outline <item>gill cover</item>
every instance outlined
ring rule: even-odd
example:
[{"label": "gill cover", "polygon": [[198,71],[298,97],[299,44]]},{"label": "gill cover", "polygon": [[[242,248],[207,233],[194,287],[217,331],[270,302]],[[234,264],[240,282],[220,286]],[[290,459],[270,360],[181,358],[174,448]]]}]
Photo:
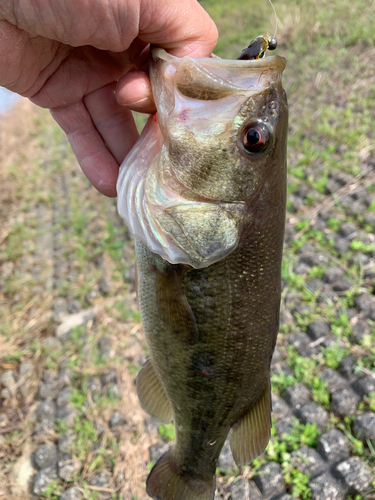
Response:
[{"label": "gill cover", "polygon": [[[202,181],[199,175],[199,160],[202,154],[210,165],[210,176],[204,179],[204,183],[226,182],[215,169],[218,161],[213,151],[221,148],[229,162],[223,169],[232,169],[230,158],[238,154],[236,140],[232,140],[247,118],[240,113],[243,105],[268,89],[280,86],[281,74],[285,66],[285,58],[275,57],[247,61],[227,60],[216,58],[193,59],[187,56],[181,59],[173,56],[161,49],[153,48],[150,72],[151,83],[157,109],[157,115],[150,117],[139,139],[121,166],[117,186],[119,214],[124,218],[132,234],[146,244],[150,250],[173,264],[187,264],[197,268],[206,267],[224,258],[237,247],[241,233],[242,221],[247,214],[246,200],[231,199],[230,188],[220,197],[211,196],[198,188]],[[201,147],[207,143],[207,151],[195,150],[195,142]],[[187,183],[183,173],[188,170],[193,172]],[[229,138],[232,142],[224,149],[224,138]],[[183,150],[176,152],[176,145],[185,144]],[[195,171],[190,166],[195,161]]]}]

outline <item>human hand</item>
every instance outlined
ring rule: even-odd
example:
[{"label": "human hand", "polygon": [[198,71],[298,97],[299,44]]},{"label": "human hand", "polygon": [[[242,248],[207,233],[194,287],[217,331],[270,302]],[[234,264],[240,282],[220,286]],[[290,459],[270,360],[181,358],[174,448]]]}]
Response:
[{"label": "human hand", "polygon": [[59,0],[40,0],[34,3],[27,0],[0,0],[0,85],[31,99],[36,104],[50,109],[53,117],[65,132],[83,171],[93,185],[102,193],[108,196],[116,196],[116,183],[119,166],[139,136],[130,109],[148,113],[155,111],[148,74],[142,70],[149,57],[148,44],[152,43],[179,57],[186,55],[197,57],[209,56],[216,44],[217,31],[213,22],[196,0],[124,0],[109,2],[105,0]]}]

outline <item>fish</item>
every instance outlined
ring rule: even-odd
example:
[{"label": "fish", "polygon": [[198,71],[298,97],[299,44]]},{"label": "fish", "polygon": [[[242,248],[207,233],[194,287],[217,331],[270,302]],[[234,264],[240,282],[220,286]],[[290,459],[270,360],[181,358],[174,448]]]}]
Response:
[{"label": "fish", "polygon": [[287,99],[280,80],[287,61],[280,56],[240,60],[209,58],[174,57],[160,48],[153,48],[149,75],[158,113],[150,117],[136,144],[121,166],[117,185],[119,214],[124,218],[135,239],[138,302],[150,357],[136,378],[138,397],[144,410],[161,423],[174,422],[176,439],[170,450],[157,461],[147,478],[146,493],[154,500],[211,500],[215,492],[215,472],[220,452],[228,435],[234,460],[238,466],[249,464],[264,450],[270,438],[271,415],[270,365],[278,331],[281,282],[281,267],[286,205],[286,150],[288,119]]}]

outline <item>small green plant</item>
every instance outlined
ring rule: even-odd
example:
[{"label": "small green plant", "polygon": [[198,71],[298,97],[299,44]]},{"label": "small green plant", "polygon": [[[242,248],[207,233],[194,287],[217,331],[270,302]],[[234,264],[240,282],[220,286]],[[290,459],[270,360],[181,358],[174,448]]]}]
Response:
[{"label": "small green plant", "polygon": [[283,392],[290,386],[291,386],[297,382],[297,379],[292,375],[286,374],[280,370],[279,373],[272,373],[271,376],[271,381],[273,390],[277,392]]},{"label": "small green plant", "polygon": [[348,349],[344,349],[339,345],[334,345],[329,347],[324,347],[321,349],[323,353],[324,357],[325,363],[329,368],[336,369],[338,368],[340,363],[344,357],[349,353]]},{"label": "small green plant", "polygon": [[159,425],[158,430],[159,435],[162,439],[166,441],[170,441],[174,440],[175,436],[175,433],[174,424],[168,424],[164,425]]},{"label": "small green plant", "polygon": [[77,410],[82,411],[85,401],[86,403],[87,396],[86,391],[81,391],[76,388],[74,388],[72,393],[69,398],[71,402],[77,409]]},{"label": "small green plant", "polygon": [[327,224],[328,228],[337,233],[340,228],[340,224],[341,225],[340,221],[334,218],[329,218],[327,222]]},{"label": "small green plant", "polygon": [[371,392],[368,397],[369,405],[370,410],[375,412],[375,392]]},{"label": "small green plant", "polygon": [[[339,312],[338,316],[332,317],[331,324],[331,329],[332,333],[333,333],[339,337],[345,337],[349,338],[352,332],[352,328],[350,324],[350,321],[345,308],[349,306],[349,303],[347,304],[342,300],[341,304],[343,305],[343,309]],[[349,300],[351,299],[346,299]]]},{"label": "small green plant", "polygon": [[313,266],[308,272],[308,278],[311,279],[317,278],[320,279],[323,277],[325,271],[325,267],[321,266]]},{"label": "small green plant", "polygon": [[365,243],[359,240],[353,239],[351,243],[351,250],[355,251],[359,251],[365,253],[371,253],[375,252],[375,245],[373,244]]},{"label": "small green plant", "polygon": [[326,383],[317,376],[315,376],[312,381],[311,388],[313,396],[314,401],[322,405],[327,409],[329,409],[330,403],[330,397],[328,389]]},{"label": "small green plant", "polygon": [[350,417],[346,416],[344,420],[337,425],[338,428],[343,431],[349,440],[350,442],[353,455],[363,456],[365,451],[364,444],[358,437],[360,436],[354,436],[351,428],[354,417]]},{"label": "small green plant", "polygon": [[286,484],[291,485],[291,491],[293,498],[300,498],[303,500],[308,500],[311,498],[312,494],[311,490],[308,485],[310,476],[301,472],[300,470],[296,469],[291,469],[290,464],[284,462],[283,467],[284,477]]},{"label": "small green plant", "polygon": [[63,491],[63,488],[61,484],[60,484],[56,481],[52,481],[48,486],[47,490],[41,495],[50,500],[58,500]]},{"label": "small green plant", "polygon": [[287,442],[289,450],[294,451],[298,449],[299,447],[304,446],[316,447],[318,438],[320,434],[320,432],[317,428],[316,424],[309,423],[303,424],[299,423],[298,420],[294,420],[291,432],[288,436],[287,434],[283,435],[283,439]]}]

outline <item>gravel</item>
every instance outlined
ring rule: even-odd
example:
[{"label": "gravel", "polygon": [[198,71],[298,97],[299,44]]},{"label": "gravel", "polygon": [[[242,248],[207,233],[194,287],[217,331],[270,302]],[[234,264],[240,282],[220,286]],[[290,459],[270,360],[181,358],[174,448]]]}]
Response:
[{"label": "gravel", "polygon": [[330,328],[329,324],[326,323],[321,321],[317,321],[312,323],[308,326],[307,332],[310,337],[312,340],[316,340],[322,337],[327,337],[330,333]]},{"label": "gravel", "polygon": [[259,490],[254,482],[250,482],[242,476],[240,476],[233,481],[226,489],[227,499],[230,500],[241,500],[245,499],[254,500],[261,500],[262,496]]},{"label": "gravel", "polygon": [[343,377],[336,371],[330,368],[326,368],[319,373],[319,378],[324,381],[327,386],[330,393],[332,393],[342,388],[347,385],[347,380]]},{"label": "gravel", "polygon": [[54,418],[56,414],[56,406],[54,402],[49,400],[46,401],[41,403],[37,406],[35,413],[38,422],[39,421],[40,422],[47,418]]},{"label": "gravel", "polygon": [[357,457],[353,457],[339,464],[336,468],[337,473],[341,476],[344,481],[350,492],[360,493],[365,491],[369,487],[372,480],[373,476],[368,466],[361,460]]},{"label": "gravel", "polygon": [[25,361],[21,363],[19,367],[19,374],[22,378],[23,377],[30,374],[32,372],[33,368],[33,363],[30,361]]},{"label": "gravel", "polygon": [[34,453],[34,462],[35,466],[39,469],[44,469],[47,467],[52,466],[56,463],[57,459],[57,449],[55,445],[51,443],[46,443],[38,448]]},{"label": "gravel", "polygon": [[93,477],[89,482],[90,486],[99,487],[99,488],[108,487],[110,482],[110,478],[105,472],[101,472]]},{"label": "gravel", "polygon": [[311,478],[316,476],[325,471],[327,467],[326,463],[321,456],[315,449],[305,446],[291,453],[292,461],[293,465],[304,474],[308,474]]},{"label": "gravel", "polygon": [[0,378],[0,382],[4,387],[9,389],[12,393],[16,385],[16,380],[14,372],[11,370],[5,370],[2,374]]},{"label": "gravel", "polygon": [[117,384],[118,380],[118,377],[117,370],[113,369],[101,375],[101,382],[103,386],[110,384]]},{"label": "gravel", "polygon": [[122,426],[126,424],[126,420],[122,413],[118,411],[115,411],[110,418],[110,422],[109,423],[111,428]]},{"label": "gravel", "polygon": [[63,434],[59,436],[57,445],[59,452],[64,453],[70,453],[72,450],[74,439],[75,434],[73,430],[69,430]]},{"label": "gravel", "polygon": [[60,408],[57,409],[56,418],[65,422],[65,424],[69,427],[73,427],[75,420],[78,415],[78,412],[76,408],[71,405],[67,406],[64,406]]},{"label": "gravel", "polygon": [[353,382],[352,386],[355,391],[361,396],[366,396],[373,392],[375,392],[375,378],[370,376],[359,377],[356,381]]},{"label": "gravel", "polygon": [[56,337],[62,340],[69,338],[70,335],[74,328],[86,325],[90,320],[94,320],[96,315],[94,307],[89,309],[83,310],[75,314],[67,315],[63,317],[63,322],[57,327],[56,332]]},{"label": "gravel", "polygon": [[285,417],[291,413],[291,410],[286,402],[276,394],[272,394],[272,414],[275,419],[279,419]]},{"label": "gravel", "polygon": [[313,479],[309,482],[309,486],[311,490],[312,494],[312,500],[343,500],[346,495],[346,491],[342,484],[333,477],[330,473],[327,472]]},{"label": "gravel", "polygon": [[334,413],[341,417],[345,417],[347,415],[353,415],[356,411],[359,402],[361,398],[356,392],[349,388],[343,388],[333,393],[331,397],[331,408]]},{"label": "gravel", "polygon": [[336,429],[332,429],[320,436],[318,441],[317,450],[320,455],[330,463],[336,463],[340,461],[344,460],[349,457],[350,447],[350,443],[347,437],[340,431]]},{"label": "gravel", "polygon": [[56,381],[49,382],[45,382],[40,385],[38,394],[40,399],[54,399],[57,395],[59,392],[60,388],[60,384],[58,380],[54,380]]},{"label": "gravel", "polygon": [[375,440],[375,412],[365,412],[365,413],[356,417],[353,424],[353,431],[354,435],[363,440],[370,439]]},{"label": "gravel", "polygon": [[58,479],[56,464],[52,466],[48,467],[41,470],[35,475],[33,485],[32,491],[34,495],[42,495],[48,491],[50,484]]},{"label": "gravel", "polygon": [[57,464],[58,474],[60,478],[67,482],[71,482],[76,474],[79,472],[82,466],[81,462],[78,460],[74,460],[72,454],[66,453],[59,453]]},{"label": "gravel", "polygon": [[293,346],[297,351],[298,353],[302,354],[306,349],[311,342],[311,338],[309,336],[302,332],[295,332],[297,333],[292,333],[287,339],[288,344]]},{"label": "gravel", "polygon": [[319,430],[324,430],[328,423],[329,416],[327,411],[321,406],[314,402],[305,405],[301,407],[301,408],[298,412],[299,417],[303,423],[311,423],[316,425]]},{"label": "gravel", "polygon": [[69,404],[70,403],[70,399],[73,393],[73,389],[70,387],[66,387],[57,394],[56,402],[57,408],[61,408]]},{"label": "gravel", "polygon": [[375,320],[375,296],[372,295],[367,293],[366,293],[359,295],[355,300],[355,305],[364,318],[369,318],[367,319]]},{"label": "gravel", "polygon": [[74,486],[65,490],[63,494],[59,497],[59,500],[81,500],[84,498],[83,497],[79,489],[79,488]]},{"label": "gravel", "polygon": [[310,392],[305,385],[301,383],[298,383],[291,386],[286,389],[284,398],[287,403],[293,408],[298,410],[304,405],[311,401]]},{"label": "gravel", "polygon": [[281,494],[285,492],[285,485],[283,477],[282,472],[281,466],[277,463],[272,461],[260,467],[256,476],[254,480],[256,485],[260,491],[264,500],[268,500],[277,495]]}]

